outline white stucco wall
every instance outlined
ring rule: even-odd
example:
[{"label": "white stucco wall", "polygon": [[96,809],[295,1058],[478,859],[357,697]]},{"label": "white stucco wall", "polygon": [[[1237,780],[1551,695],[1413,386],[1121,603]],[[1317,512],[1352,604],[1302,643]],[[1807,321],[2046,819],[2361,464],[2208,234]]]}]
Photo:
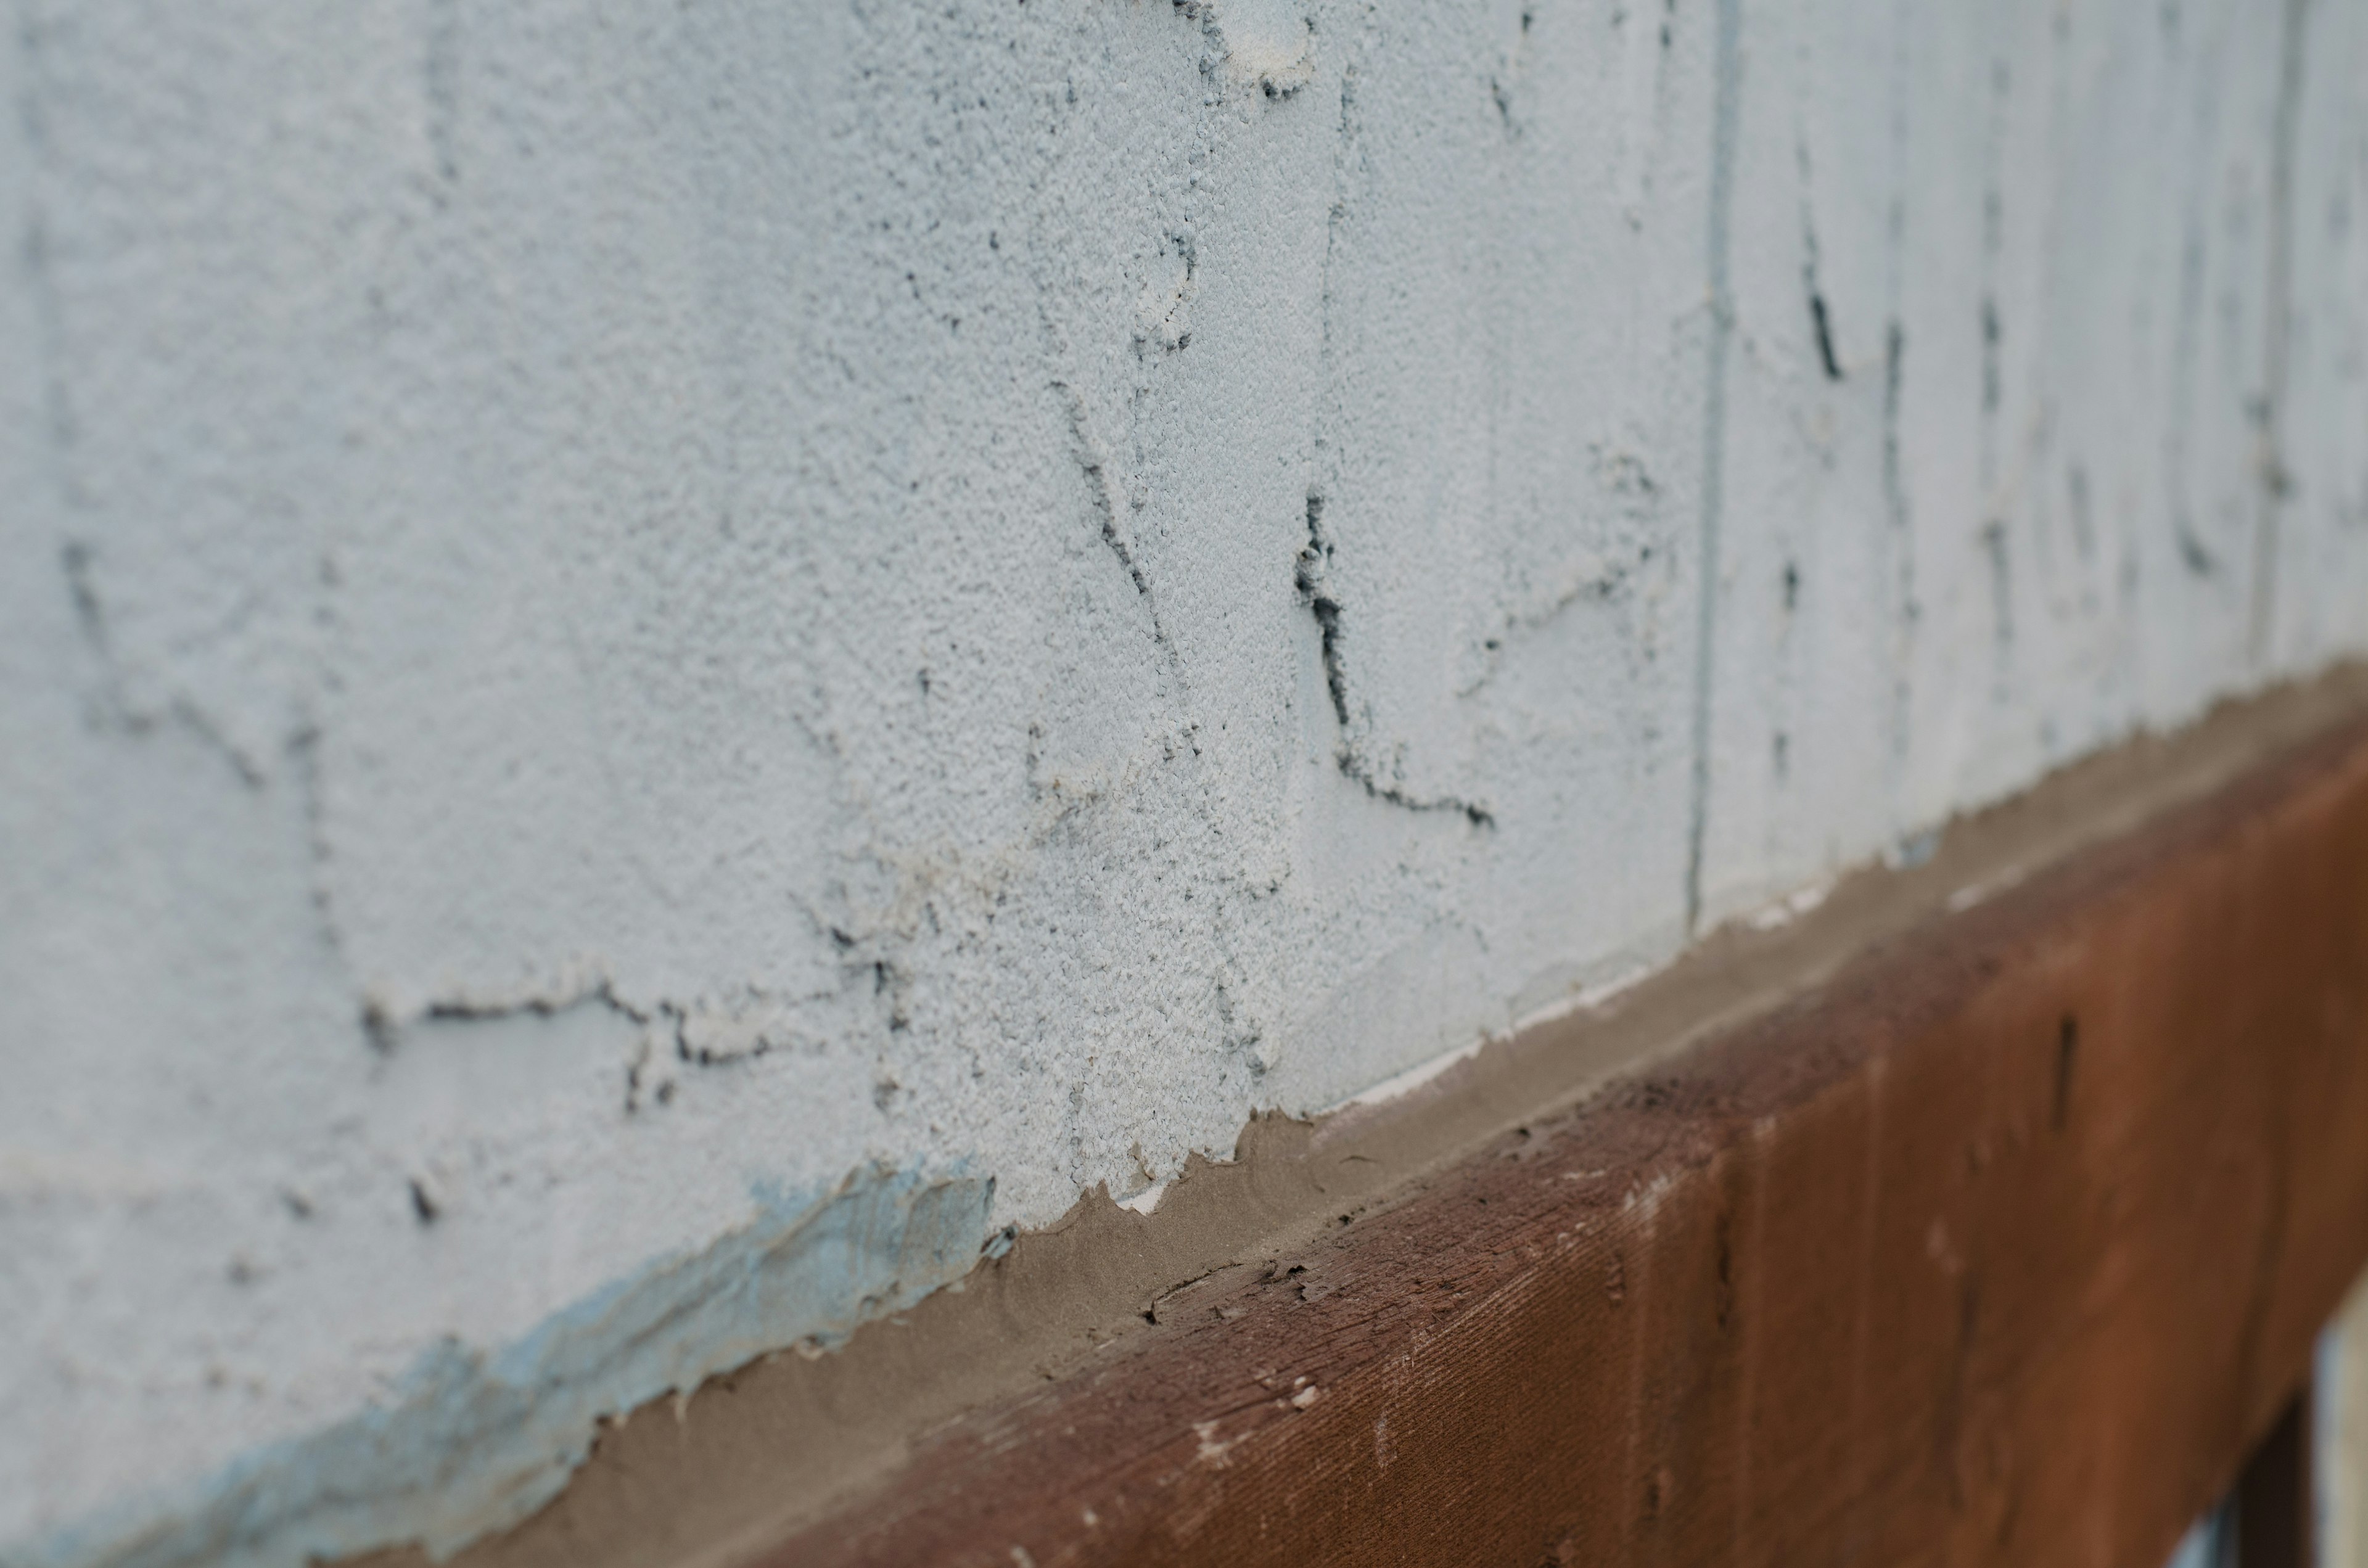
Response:
[{"label": "white stucco wall", "polygon": [[961,1272],[996,1229],[1050,1221],[1096,1182],[1124,1197],[1232,1142],[1254,1108],[1315,1108],[1674,952],[1691,931],[1882,852],[2075,755],[2368,644],[2368,14],[2333,3],[1623,0],[1362,6],[1321,0],[1004,0],[951,4],[25,0],[0,62],[0,1548],[7,1562],[268,1561],[420,1535],[447,1546],[547,1496],[604,1411],[860,1316]]}]

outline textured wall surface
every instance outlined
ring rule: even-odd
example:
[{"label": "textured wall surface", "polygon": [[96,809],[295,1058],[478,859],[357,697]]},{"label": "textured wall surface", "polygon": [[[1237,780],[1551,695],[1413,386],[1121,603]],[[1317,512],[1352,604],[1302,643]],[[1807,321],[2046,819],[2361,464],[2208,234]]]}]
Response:
[{"label": "textured wall surface", "polygon": [[959,0],[952,4],[22,0],[0,69],[0,1561],[274,1562],[415,1536],[449,1546],[547,1497],[608,1412],[792,1341],[825,1346],[1102,1183],[1122,1199],[1232,1143],[1254,1108],[1315,1108],[1669,956],[1694,932],[1883,853],[2085,751],[2368,644],[2368,9],[2323,0],[1914,5],[1911,0],[1553,0],[1366,7],[1324,0]]}]

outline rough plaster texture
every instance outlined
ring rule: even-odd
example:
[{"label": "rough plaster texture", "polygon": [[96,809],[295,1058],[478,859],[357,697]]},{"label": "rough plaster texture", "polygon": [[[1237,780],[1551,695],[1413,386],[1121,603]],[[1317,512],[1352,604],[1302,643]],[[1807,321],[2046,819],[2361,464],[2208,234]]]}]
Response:
[{"label": "rough plaster texture", "polygon": [[1,61],[0,199],[12,235],[0,298],[0,1561],[277,1562],[414,1536],[448,1547],[549,1494],[594,1420],[770,1346],[828,1344],[1102,1182],[1121,1198],[1233,1142],[1252,1108],[1313,1109],[1670,955],[1691,931],[1884,852],[2084,751],[2368,642],[2368,11],[2326,0],[1920,6],[1906,0],[1565,0],[1363,7],[1324,0],[1004,0],[945,5],[20,0]]}]

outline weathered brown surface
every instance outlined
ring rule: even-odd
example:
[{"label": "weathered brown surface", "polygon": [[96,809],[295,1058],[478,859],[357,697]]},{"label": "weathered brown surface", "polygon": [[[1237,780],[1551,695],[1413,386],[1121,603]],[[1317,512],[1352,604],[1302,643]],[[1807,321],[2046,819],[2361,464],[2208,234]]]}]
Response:
[{"label": "weathered brown surface", "polygon": [[2368,1255],[2368,754],[2355,727],[1956,915],[1891,936],[1791,1003],[1555,1118],[1515,1130],[1268,1264],[1232,1266],[1171,1294],[1098,1365],[940,1427],[869,1494],[759,1554],[767,1563],[2059,1562],[2153,1568],[2275,1419],[2305,1371],[2314,1331]]}]

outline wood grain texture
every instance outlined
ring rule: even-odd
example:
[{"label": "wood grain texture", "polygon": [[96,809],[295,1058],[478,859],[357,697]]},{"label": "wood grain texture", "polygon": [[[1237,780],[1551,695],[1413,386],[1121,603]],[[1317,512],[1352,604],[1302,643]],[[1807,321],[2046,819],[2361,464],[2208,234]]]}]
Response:
[{"label": "wood grain texture", "polygon": [[1165,1297],[1102,1364],[938,1428],[885,1483],[759,1555],[766,1564],[2009,1562],[2157,1567],[2184,1527],[2226,1488],[2305,1376],[2314,1333],[2368,1255],[2368,747],[2356,726],[1974,907],[1884,941],[1805,996],[1557,1117],[1521,1127],[1294,1252],[1216,1272]]}]

